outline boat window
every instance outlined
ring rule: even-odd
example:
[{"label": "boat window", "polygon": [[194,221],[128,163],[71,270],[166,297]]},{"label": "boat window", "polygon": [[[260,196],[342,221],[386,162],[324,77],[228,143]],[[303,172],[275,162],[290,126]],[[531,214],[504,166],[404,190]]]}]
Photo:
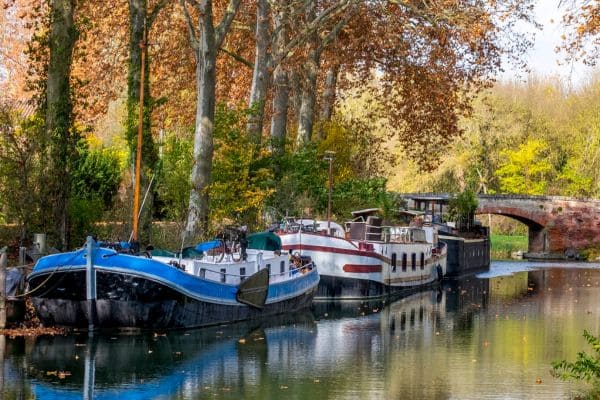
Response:
[{"label": "boat window", "polygon": [[425,256],[423,252],[421,252],[420,255],[420,269],[423,270],[425,265]]},{"label": "boat window", "polygon": [[280,264],[280,273],[284,273],[285,271],[285,261],[281,261]]},{"label": "boat window", "polygon": [[416,253],[411,253],[411,267],[414,272],[416,269]]},{"label": "boat window", "polygon": [[396,272],[397,257],[396,253],[392,253],[391,262],[392,268],[392,272]]},{"label": "boat window", "polygon": [[402,253],[402,271],[405,272],[406,272],[407,268],[407,255],[406,253]]},{"label": "boat window", "polygon": [[266,264],[265,268],[269,270],[270,273],[271,271],[271,264],[269,263],[267,264]]},{"label": "boat window", "polygon": [[224,283],[226,282],[226,270],[225,268],[221,268],[220,270],[221,276],[221,282]]},{"label": "boat window", "polygon": [[240,267],[240,276],[244,277],[246,274],[246,268],[244,267]]}]

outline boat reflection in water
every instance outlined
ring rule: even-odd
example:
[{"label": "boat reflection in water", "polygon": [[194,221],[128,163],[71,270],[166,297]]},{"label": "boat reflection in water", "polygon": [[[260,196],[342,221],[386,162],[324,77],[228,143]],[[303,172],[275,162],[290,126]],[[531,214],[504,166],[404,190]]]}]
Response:
[{"label": "boat reflection in water", "polygon": [[[244,381],[259,381],[268,379],[268,349],[293,347],[289,343],[301,342],[308,343],[315,337],[314,319],[309,311],[297,314],[292,318],[272,318],[254,324],[242,323],[185,332],[169,332],[165,334],[98,336],[59,336],[38,338],[28,360],[28,373],[31,379],[31,389],[36,399],[113,399],[123,396],[129,400],[156,398],[174,398],[194,396],[205,390],[207,395],[213,391],[235,391],[244,387]],[[289,329],[292,322],[294,329]]]}]

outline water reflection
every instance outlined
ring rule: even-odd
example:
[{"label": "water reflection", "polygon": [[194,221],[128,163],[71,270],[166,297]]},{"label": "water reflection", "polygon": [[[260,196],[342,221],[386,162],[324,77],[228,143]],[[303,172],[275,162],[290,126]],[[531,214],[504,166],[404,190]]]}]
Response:
[{"label": "water reflection", "polygon": [[192,331],[136,335],[67,336],[29,340],[6,339],[2,368],[0,392],[4,399],[105,399],[125,396],[129,399],[254,398],[269,399],[360,398],[444,399],[567,398],[577,386],[557,381],[549,376],[550,361],[572,357],[585,347],[581,334],[584,328],[596,332],[600,331],[600,305],[596,300],[600,290],[600,270],[551,268],[544,267],[513,269],[509,275],[502,264],[495,275],[493,269],[485,278],[471,277],[445,282],[441,289],[421,292],[388,304],[384,302],[350,302],[316,303],[312,313],[298,314],[282,319]]}]

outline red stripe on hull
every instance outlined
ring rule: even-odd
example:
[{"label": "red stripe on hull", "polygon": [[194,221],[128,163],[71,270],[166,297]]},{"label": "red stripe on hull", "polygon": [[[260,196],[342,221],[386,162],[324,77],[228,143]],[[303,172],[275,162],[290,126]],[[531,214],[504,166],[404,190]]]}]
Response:
[{"label": "red stripe on hull", "polygon": [[389,263],[389,259],[375,252],[349,249],[345,249],[333,247],[325,246],[312,245],[302,244],[296,245],[283,245],[282,248],[284,250],[291,250],[295,251],[298,250],[313,251],[326,252],[340,254],[352,255],[366,257],[370,257],[375,258],[381,261]]},{"label": "red stripe on hull", "polygon": [[350,264],[346,264],[342,267],[344,272],[353,273],[372,273],[381,272],[382,270],[382,266],[380,265],[366,265]]}]

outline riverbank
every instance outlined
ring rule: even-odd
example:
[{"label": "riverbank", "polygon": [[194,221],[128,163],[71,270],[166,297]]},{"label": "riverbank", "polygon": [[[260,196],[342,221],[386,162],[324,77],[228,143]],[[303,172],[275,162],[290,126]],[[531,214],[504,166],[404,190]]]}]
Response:
[{"label": "riverbank", "polygon": [[525,235],[503,235],[493,234],[490,236],[491,246],[491,260],[507,260],[512,259],[511,254],[520,251],[527,252],[528,248],[528,237]]}]

